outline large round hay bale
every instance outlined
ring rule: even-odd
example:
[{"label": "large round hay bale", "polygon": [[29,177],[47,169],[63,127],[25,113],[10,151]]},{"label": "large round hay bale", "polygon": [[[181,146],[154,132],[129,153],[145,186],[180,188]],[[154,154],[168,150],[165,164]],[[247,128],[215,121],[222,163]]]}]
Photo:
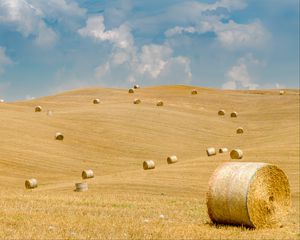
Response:
[{"label": "large round hay bale", "polygon": [[37,188],[38,187],[38,183],[36,179],[32,178],[33,179],[29,179],[25,181],[25,185],[26,189],[30,189]]},{"label": "large round hay bale", "polygon": [[284,95],[285,93],[285,91],[284,90],[280,90],[279,93],[280,95]]},{"label": "large round hay bale", "polygon": [[135,86],[134,84],[134,89],[139,89],[140,87],[140,86],[136,84]]},{"label": "large round hay bale", "polygon": [[191,92],[192,95],[196,95],[198,93],[196,89],[193,89]]},{"label": "large round hay bale", "polygon": [[100,104],[100,99],[96,98],[98,99],[94,99],[93,101],[93,104]]},{"label": "large round hay bale", "polygon": [[267,163],[247,162],[242,162],[234,163],[230,162],[222,165],[215,170],[209,181],[209,188],[207,194],[207,206],[210,219],[215,223],[241,225],[258,228],[275,227],[282,225],[290,206],[290,189],[288,179],[284,172],[276,166]]},{"label": "large round hay bale", "polygon": [[77,192],[81,192],[89,190],[88,189],[88,184],[85,182],[81,182],[83,183],[75,183],[75,191]]},{"label": "large round hay bale", "polygon": [[235,112],[232,112],[230,116],[233,118],[237,118],[238,114],[238,113],[234,111]]},{"label": "large round hay bale", "polygon": [[0,99],[0,103],[4,103],[5,102],[4,99]]},{"label": "large round hay bale", "polygon": [[220,148],[219,151],[219,153],[227,153],[228,152],[228,148],[227,148],[223,147],[225,148]]},{"label": "large round hay bale", "polygon": [[41,112],[42,111],[42,107],[40,106],[36,106],[35,108],[35,112]]},{"label": "large round hay bale", "polygon": [[93,170],[85,170],[83,171],[82,172],[82,177],[83,179],[94,178],[94,174]]},{"label": "large round hay bale", "polygon": [[237,134],[243,134],[244,133],[244,129],[242,127],[238,127],[236,131]]},{"label": "large round hay bale", "polygon": [[132,103],[136,104],[140,104],[141,102],[141,100],[139,99],[134,99],[134,102]]},{"label": "large round hay bale", "polygon": [[170,164],[172,164],[178,162],[178,160],[177,156],[173,155],[174,156],[169,156],[167,159],[167,163]]},{"label": "large round hay bale", "polygon": [[55,139],[58,140],[63,140],[64,138],[63,134],[59,132],[58,131],[55,135]]},{"label": "large round hay bale", "polygon": [[143,162],[143,169],[145,170],[154,169],[155,168],[155,164],[153,160],[147,160]]},{"label": "large round hay bale", "polygon": [[222,109],[218,111],[218,115],[220,116],[224,116],[225,114],[225,110]]},{"label": "large round hay bale", "polygon": [[159,100],[156,105],[159,106],[163,106],[164,105],[163,101]]},{"label": "large round hay bale", "polygon": [[208,156],[216,155],[216,149],[212,147],[209,147],[209,149],[208,147],[206,151]]},{"label": "large round hay bale", "polygon": [[134,89],[132,88],[131,87],[128,91],[128,93],[134,93]]},{"label": "large round hay bale", "polygon": [[243,157],[243,151],[240,149],[233,149],[230,153],[231,160],[232,159],[242,159]]}]

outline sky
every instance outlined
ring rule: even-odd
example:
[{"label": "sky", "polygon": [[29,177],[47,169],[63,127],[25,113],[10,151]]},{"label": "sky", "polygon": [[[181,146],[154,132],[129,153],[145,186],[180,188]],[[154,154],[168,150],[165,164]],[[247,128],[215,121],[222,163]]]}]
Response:
[{"label": "sky", "polygon": [[228,89],[299,88],[299,0],[153,0],[0,0],[0,98],[10,101],[29,99],[52,94],[76,88],[93,87],[110,87],[127,88],[135,84],[143,86],[178,84]]}]

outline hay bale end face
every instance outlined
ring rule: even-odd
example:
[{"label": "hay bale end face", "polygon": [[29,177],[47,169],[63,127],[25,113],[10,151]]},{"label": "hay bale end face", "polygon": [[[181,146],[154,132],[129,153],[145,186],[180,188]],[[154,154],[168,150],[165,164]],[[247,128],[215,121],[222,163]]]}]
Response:
[{"label": "hay bale end face", "polygon": [[94,99],[93,102],[93,104],[100,104],[100,99]]},{"label": "hay bale end face", "polygon": [[82,172],[82,177],[83,179],[94,178],[94,172],[91,170],[85,170],[83,171]]},{"label": "hay bale end face", "polygon": [[258,228],[272,228],[281,226],[284,222],[290,206],[290,189],[288,179],[284,172],[274,165],[265,163],[249,162],[242,162],[234,163],[230,162],[222,165],[215,170],[209,181],[209,186],[207,194],[207,206],[209,217],[214,223],[240,225]]},{"label": "hay bale end face", "polygon": [[242,159],[243,157],[243,151],[240,149],[235,149],[231,151],[230,154],[231,159]]},{"label": "hay bale end face", "polygon": [[134,99],[134,102],[132,103],[136,104],[140,104],[141,102],[141,100],[139,99]]},{"label": "hay bale end face", "polygon": [[159,106],[164,106],[164,105],[163,101],[158,101],[156,105]]},{"label": "hay bale end face", "polygon": [[172,164],[178,162],[178,160],[177,156],[173,155],[174,156],[169,156],[167,159],[167,163],[170,164]]},{"label": "hay bale end face", "polygon": [[236,131],[237,134],[243,134],[244,133],[244,129],[242,127],[238,127]]},{"label": "hay bale end face", "polygon": [[80,183],[75,183],[75,191],[77,192],[81,192],[89,190],[88,189],[88,184],[84,182]]},{"label": "hay bale end face", "polygon": [[286,93],[284,92],[286,91],[283,90],[279,91],[280,96],[281,95],[284,95]]},{"label": "hay bale end face", "polygon": [[58,131],[55,135],[55,139],[58,140],[63,140],[64,138],[63,134],[59,132]]},{"label": "hay bale end face", "polygon": [[232,112],[230,116],[233,118],[237,118],[238,114],[237,112]]},{"label": "hay bale end face", "polygon": [[198,93],[196,89],[193,89],[191,92],[192,95],[196,95]]},{"label": "hay bale end face", "polygon": [[216,149],[212,147],[208,148],[207,148],[206,152],[208,156],[211,156],[216,155]]},{"label": "hay bale end face", "polygon": [[228,148],[220,148],[219,151],[219,153],[227,153],[228,152]]},{"label": "hay bale end face", "polygon": [[147,160],[143,162],[143,169],[146,170],[155,169],[155,164],[153,160]]},{"label": "hay bale end face", "polygon": [[38,187],[38,183],[36,179],[32,178],[33,179],[29,179],[25,181],[25,185],[26,189],[33,189]]},{"label": "hay bale end face", "polygon": [[36,106],[35,108],[35,112],[42,112],[42,107],[40,106]]},{"label": "hay bale end face", "polygon": [[218,111],[218,115],[220,116],[224,116],[225,114],[225,110],[222,109]]},{"label": "hay bale end face", "polygon": [[128,93],[134,93],[134,89],[132,88],[131,87],[128,91]]},{"label": "hay bale end face", "polygon": [[141,87],[138,85],[134,85],[134,89],[139,89]]}]

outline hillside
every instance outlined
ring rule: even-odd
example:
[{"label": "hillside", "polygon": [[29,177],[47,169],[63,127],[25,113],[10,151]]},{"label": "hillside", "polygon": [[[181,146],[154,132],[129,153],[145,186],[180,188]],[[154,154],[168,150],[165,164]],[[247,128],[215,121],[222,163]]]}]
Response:
[{"label": "hillside", "polygon": [[[299,90],[286,90],[286,95],[279,95],[278,90],[258,91],[227,91],[198,88],[198,95],[191,95],[192,86],[162,86],[137,89],[134,94],[129,94],[126,89],[109,89],[93,88],[76,90],[29,101],[9,103],[0,103],[0,178],[2,183],[0,187],[0,211],[1,221],[0,238],[54,238],[156,238],[235,238],[239,239],[299,238],[299,143]],[[219,164],[230,160],[229,153],[208,158],[205,151],[207,147],[216,147],[241,148],[244,152],[244,161],[266,162],[275,164],[285,171],[289,178],[291,187],[293,204],[289,224],[277,230],[251,230],[243,228],[211,225],[206,212],[205,197],[209,177]],[[82,193],[73,192],[75,183],[81,181],[81,173],[82,169],[93,169],[96,177],[88,181],[89,191]],[[25,190],[24,180],[31,177],[38,178],[39,188],[32,190]],[[142,162],[152,158],[156,164],[156,169],[149,171],[142,170]],[[176,154],[180,162],[170,165],[166,164],[166,157]],[[63,132],[65,139],[57,142],[54,138],[56,132]],[[240,126],[245,129],[244,135],[236,134],[235,129]],[[226,114],[223,118],[217,115],[218,109],[226,109]],[[240,115],[235,119],[229,117],[230,111],[237,111]],[[33,112],[36,105],[41,105],[44,110],[39,113]],[[140,98],[143,103],[136,105],[132,103],[134,98]],[[164,100],[164,107],[156,107],[157,100]],[[101,104],[92,104],[93,98],[100,98]],[[52,110],[53,116],[47,116],[47,110]],[[159,214],[164,214],[165,219],[159,219]]]}]

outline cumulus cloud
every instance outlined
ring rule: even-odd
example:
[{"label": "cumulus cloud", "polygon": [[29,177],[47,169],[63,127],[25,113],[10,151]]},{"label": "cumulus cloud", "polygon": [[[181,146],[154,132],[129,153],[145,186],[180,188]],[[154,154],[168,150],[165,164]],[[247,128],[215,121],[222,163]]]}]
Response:
[{"label": "cumulus cloud", "polygon": [[4,67],[7,65],[9,65],[13,63],[11,59],[6,55],[5,48],[1,47],[0,48],[0,75],[4,73]]}]

